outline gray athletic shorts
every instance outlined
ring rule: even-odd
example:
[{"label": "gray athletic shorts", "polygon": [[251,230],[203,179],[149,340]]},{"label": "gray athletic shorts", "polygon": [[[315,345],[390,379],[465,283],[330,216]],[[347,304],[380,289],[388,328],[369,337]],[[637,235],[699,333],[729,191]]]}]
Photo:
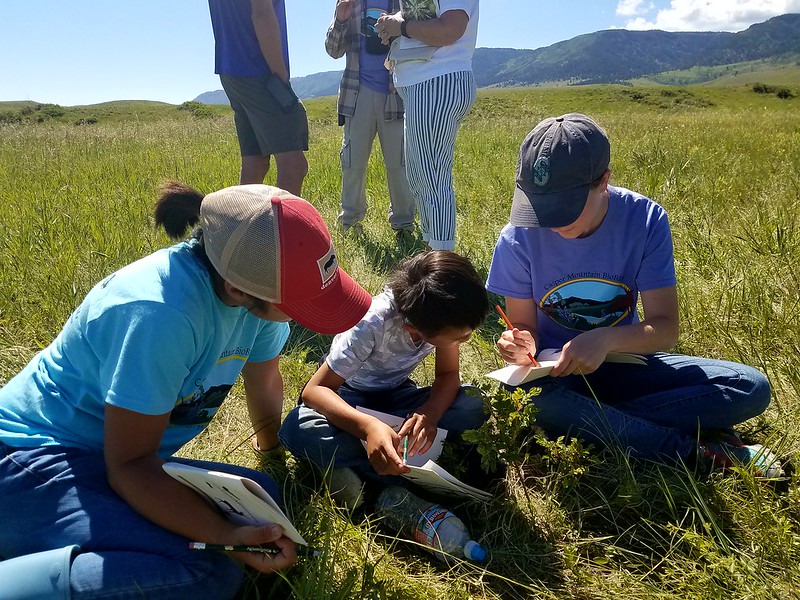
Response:
[{"label": "gray athletic shorts", "polygon": [[220,75],[220,79],[234,112],[236,130],[242,156],[270,155],[294,151],[307,151],[309,134],[307,116],[303,104],[299,101],[285,113],[267,89],[267,77],[237,77]]}]

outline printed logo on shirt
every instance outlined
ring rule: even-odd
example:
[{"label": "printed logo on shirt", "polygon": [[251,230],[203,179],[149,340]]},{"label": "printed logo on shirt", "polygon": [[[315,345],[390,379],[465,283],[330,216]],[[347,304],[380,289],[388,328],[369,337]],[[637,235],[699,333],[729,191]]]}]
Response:
[{"label": "printed logo on shirt", "polygon": [[220,363],[229,360],[237,360],[246,361],[251,351],[251,347],[245,347],[239,346],[237,347],[229,348],[222,352],[217,362]]},{"label": "printed logo on shirt", "polygon": [[170,426],[204,426],[209,423],[225,399],[232,385],[228,384],[215,386],[205,390],[201,382],[198,387],[197,391],[188,398],[184,399],[177,404],[170,414]]},{"label": "printed logo on shirt", "polygon": [[378,38],[378,32],[375,25],[379,17],[387,12],[383,9],[379,8],[366,8],[362,22],[361,32],[365,37],[372,38]]},{"label": "printed logo on shirt", "polygon": [[[388,45],[383,44],[381,39],[379,38],[377,29],[375,25],[378,19],[384,14],[386,14],[389,8],[387,1],[383,7],[365,7],[361,25],[361,34],[363,37],[363,45],[367,53],[378,55],[386,55],[389,49]],[[373,0],[371,1],[376,4],[381,4]]]},{"label": "printed logo on shirt", "polygon": [[437,17],[437,0],[402,0],[401,4],[402,8],[402,13],[404,20],[425,20]]},{"label": "printed logo on shirt", "polygon": [[540,309],[558,324],[566,328],[579,331],[587,331],[601,327],[612,327],[630,315],[634,309],[632,290],[623,283],[597,278],[581,278],[571,280],[552,288],[542,299],[539,304]]}]

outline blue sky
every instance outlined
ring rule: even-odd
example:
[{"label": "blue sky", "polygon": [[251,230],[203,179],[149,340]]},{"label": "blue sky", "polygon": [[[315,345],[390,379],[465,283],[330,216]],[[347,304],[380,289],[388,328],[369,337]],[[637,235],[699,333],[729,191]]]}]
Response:
[{"label": "blue sky", "polygon": [[[3,0],[0,21],[0,100],[31,100],[70,106],[116,100],[156,100],[177,104],[221,87],[213,69],[213,38],[205,0]],[[538,48],[587,33],[607,28],[737,31],[781,13],[800,12],[800,0],[564,0],[555,3],[538,0],[482,0],[478,44],[483,47]],[[336,0],[286,0],[289,23],[289,38],[292,77],[343,68],[344,60],[334,61],[324,51],[324,37]]]}]

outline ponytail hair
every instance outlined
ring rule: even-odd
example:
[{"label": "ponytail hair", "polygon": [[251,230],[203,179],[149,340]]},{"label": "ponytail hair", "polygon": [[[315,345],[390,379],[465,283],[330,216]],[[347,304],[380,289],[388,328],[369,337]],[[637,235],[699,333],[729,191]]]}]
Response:
[{"label": "ponytail hair", "polygon": [[171,239],[180,239],[185,236],[187,229],[196,225],[200,217],[200,206],[204,196],[192,187],[173,180],[166,180],[160,186],[159,194],[154,213],[156,225],[162,227]]}]

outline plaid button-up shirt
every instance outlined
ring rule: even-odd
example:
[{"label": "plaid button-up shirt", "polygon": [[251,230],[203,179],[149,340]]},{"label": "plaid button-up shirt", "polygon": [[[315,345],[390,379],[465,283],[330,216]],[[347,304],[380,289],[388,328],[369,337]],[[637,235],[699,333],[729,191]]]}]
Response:
[{"label": "plaid button-up shirt", "polygon": [[[340,116],[353,117],[360,85],[359,76],[359,53],[361,22],[363,15],[363,0],[355,0],[352,15],[345,23],[339,23],[334,17],[328,29],[325,44],[327,53],[334,58],[339,58],[346,54],[346,66],[340,83],[337,107],[337,111]],[[392,92],[387,95],[384,110],[384,120],[402,119],[404,112],[402,100],[392,87]],[[392,12],[399,11],[399,0],[392,0]]]}]

